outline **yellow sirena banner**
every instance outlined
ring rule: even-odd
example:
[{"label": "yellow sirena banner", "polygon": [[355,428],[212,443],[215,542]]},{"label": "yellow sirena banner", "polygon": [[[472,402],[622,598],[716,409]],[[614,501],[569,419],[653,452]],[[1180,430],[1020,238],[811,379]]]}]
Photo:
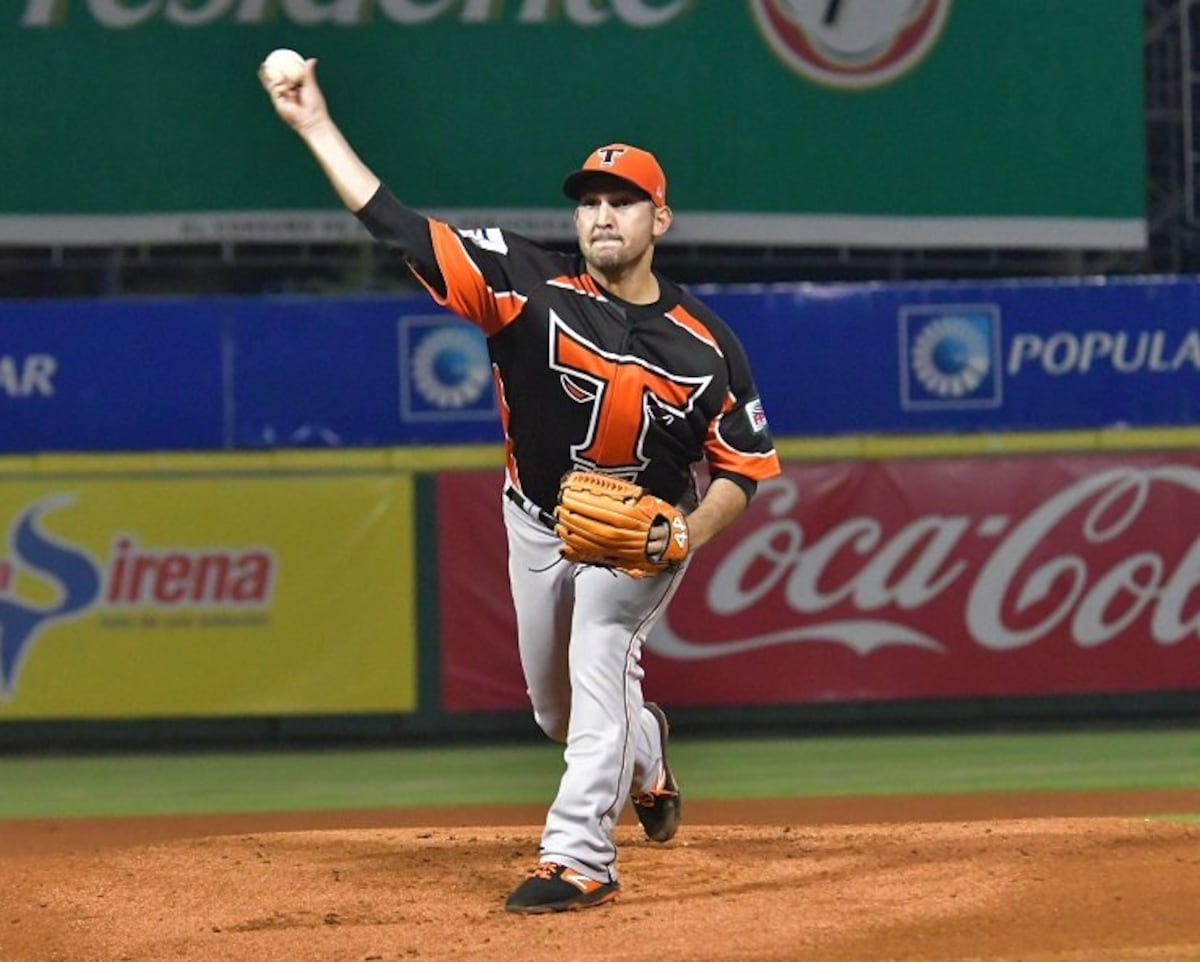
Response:
[{"label": "yellow sirena banner", "polygon": [[416,707],[416,640],[412,475],[395,467],[382,452],[377,459],[358,454],[340,467],[299,453],[246,456],[199,455],[89,458],[87,470],[63,470],[59,463],[0,473],[0,603],[0,719],[78,719],[407,712]]}]

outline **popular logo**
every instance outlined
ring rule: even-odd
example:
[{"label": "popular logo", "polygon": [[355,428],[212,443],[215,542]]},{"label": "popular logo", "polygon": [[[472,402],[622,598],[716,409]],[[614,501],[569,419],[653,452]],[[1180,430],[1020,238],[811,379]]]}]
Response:
[{"label": "popular logo", "polygon": [[274,553],[268,549],[188,548],[143,549],[132,532],[114,532],[109,557],[100,562],[79,546],[48,533],[42,520],[48,515],[72,506],[74,498],[60,493],[43,498],[21,511],[10,529],[7,554],[0,553],[0,700],[11,698],[21,666],[44,627],[76,618],[95,610],[108,612],[205,610],[246,612],[261,609],[271,602],[278,564]]},{"label": "popular logo", "polygon": [[497,417],[492,369],[485,340],[478,330],[462,322],[442,316],[410,317],[400,319],[400,360],[401,416],[406,421],[489,420]]},{"label": "popular logo", "polygon": [[890,83],[915,67],[936,43],[948,17],[952,0],[748,0],[757,25],[772,51],[791,69],[817,83],[840,88],[863,89]]},{"label": "popular logo", "polygon": [[999,356],[999,309],[993,305],[923,305],[903,308],[899,316],[900,389],[902,408],[906,410],[984,408],[998,407],[1002,401],[1001,370],[996,360]]},{"label": "popular logo", "polygon": [[51,397],[55,395],[55,377],[58,371],[58,362],[56,356],[45,354],[31,354],[26,356],[14,355],[0,355],[0,397],[14,398]]},{"label": "popular logo", "polygon": [[1086,375],[1099,370],[1108,371],[1116,375],[1200,373],[1200,329],[1192,328],[1185,331],[1161,329],[1146,330],[1090,330],[1082,331],[1058,330],[1047,332],[1022,332],[1015,335],[1008,350],[1007,374],[1014,378],[1029,369],[1038,370],[1048,376]]}]

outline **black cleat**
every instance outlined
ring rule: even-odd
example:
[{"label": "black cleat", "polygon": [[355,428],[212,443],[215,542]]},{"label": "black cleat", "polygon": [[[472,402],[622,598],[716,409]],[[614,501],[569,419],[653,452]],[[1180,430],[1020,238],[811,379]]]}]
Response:
[{"label": "black cleat", "polygon": [[551,862],[544,862],[510,894],[505,904],[506,912],[521,914],[539,914],[584,909],[610,902],[618,896],[620,886],[618,882],[598,882],[573,869]]},{"label": "black cleat", "polygon": [[636,814],[648,838],[656,842],[665,843],[674,837],[681,822],[681,799],[679,787],[668,762],[667,755],[669,727],[665,714],[656,703],[646,701],[645,706],[655,717],[659,725],[661,737],[663,774],[660,786],[652,791],[631,796]]}]

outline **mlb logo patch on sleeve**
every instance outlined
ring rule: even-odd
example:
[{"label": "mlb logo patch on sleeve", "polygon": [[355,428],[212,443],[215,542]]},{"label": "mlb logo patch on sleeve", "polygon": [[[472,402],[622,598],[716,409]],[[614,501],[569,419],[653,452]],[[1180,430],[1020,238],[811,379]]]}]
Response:
[{"label": "mlb logo patch on sleeve", "polygon": [[756,397],[747,403],[745,408],[750,426],[754,433],[761,433],[767,429],[767,419],[761,399]]}]

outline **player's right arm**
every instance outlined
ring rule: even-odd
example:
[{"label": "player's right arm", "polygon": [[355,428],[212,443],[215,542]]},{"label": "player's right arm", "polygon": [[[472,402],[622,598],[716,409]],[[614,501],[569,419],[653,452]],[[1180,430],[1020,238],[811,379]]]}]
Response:
[{"label": "player's right arm", "polygon": [[263,69],[259,69],[259,78],[280,118],[298,134],[314,155],[344,205],[353,212],[361,210],[380,187],[380,180],[358,156],[332,119],[315,75],[316,59],[308,59],[305,63],[304,80],[295,88],[280,78],[272,82]]},{"label": "player's right arm", "polygon": [[546,266],[552,256],[529,240],[495,229],[459,230],[444,222],[423,216],[402,204],[385,186],[381,186],[357,216],[375,239],[401,253],[411,271],[438,304],[477,324],[488,337],[497,333],[519,315],[527,300],[526,292],[557,272]]},{"label": "player's right arm", "polygon": [[525,239],[507,235],[496,229],[460,231],[445,223],[427,217],[401,204],[361,159],[332,120],[315,75],[316,60],[306,60],[304,80],[295,88],[283,82],[271,82],[260,69],[260,79],[281,119],[295,130],[312,152],[344,205],[354,213],[378,241],[401,252],[411,272],[427,289],[437,303],[475,323],[489,336],[498,332],[518,315],[526,300],[524,290],[561,271],[561,265],[548,263],[555,257]]}]

